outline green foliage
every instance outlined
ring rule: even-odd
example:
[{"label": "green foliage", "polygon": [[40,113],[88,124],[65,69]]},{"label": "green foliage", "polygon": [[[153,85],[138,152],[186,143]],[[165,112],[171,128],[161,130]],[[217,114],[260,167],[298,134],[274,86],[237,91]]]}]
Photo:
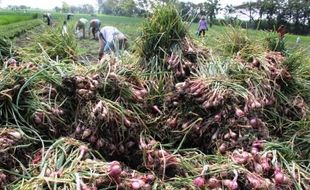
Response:
[{"label": "green foliage", "polygon": [[284,65],[291,74],[293,79],[290,83],[287,84],[287,86],[286,90],[288,94],[293,94],[300,93],[307,102],[309,103],[310,99],[310,82],[309,84],[310,76],[310,60],[306,53],[302,51],[294,53],[288,55],[287,59],[283,62]]},{"label": "green foliage", "polygon": [[8,58],[6,57],[11,57],[13,54],[12,49],[11,51],[12,46],[11,41],[8,39],[4,38],[0,38],[0,63],[2,63],[4,59]]},{"label": "green foliage", "polygon": [[[59,27],[55,29],[48,29],[35,40],[34,49],[35,52],[40,53],[42,52],[42,48],[53,60],[59,59],[64,60],[76,60],[77,42],[74,33],[70,32],[66,35],[63,36],[61,32],[61,27]],[[73,26],[72,26],[67,30],[72,30],[73,32]]]},{"label": "green foliage", "polygon": [[139,40],[138,49],[140,55],[144,57],[148,60],[152,59],[155,55],[160,56],[158,57],[163,58],[164,54],[169,51],[172,46],[180,43],[184,39],[187,34],[187,29],[183,21],[176,8],[172,5],[167,5],[160,7],[162,6],[156,8],[152,17],[145,21],[142,28],[142,35]]},{"label": "green foliage", "polygon": [[25,21],[33,19],[33,15],[21,15],[15,14],[17,15],[0,15],[0,26],[3,25],[5,25],[18,22]]},{"label": "green foliage", "polygon": [[41,20],[37,19],[35,20],[31,20],[20,22],[10,24],[6,25],[0,26],[0,37],[12,38],[17,36],[35,27],[36,26],[40,25],[42,22]]},{"label": "green foliage", "polygon": [[229,56],[238,54],[241,58],[243,58],[247,60],[260,54],[265,51],[265,49],[257,39],[250,36],[248,30],[242,28],[238,25],[234,26],[232,25],[228,25],[228,26],[224,28],[222,32],[215,34],[218,35],[218,39],[215,43],[217,44],[217,49],[222,52],[224,52],[224,54]]},{"label": "green foliage", "polygon": [[266,44],[267,42],[267,47],[269,50],[281,52],[285,52],[286,50],[285,45],[285,41],[284,39],[280,39],[278,36],[278,34],[274,32],[270,32],[270,34],[269,32],[265,38]]}]

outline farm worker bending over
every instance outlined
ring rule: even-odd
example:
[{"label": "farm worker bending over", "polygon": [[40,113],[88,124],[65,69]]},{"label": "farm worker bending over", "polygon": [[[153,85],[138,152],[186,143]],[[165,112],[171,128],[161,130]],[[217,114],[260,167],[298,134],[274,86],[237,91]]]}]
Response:
[{"label": "farm worker bending over", "polygon": [[90,35],[90,31],[91,29],[94,38],[96,38],[96,36],[95,36],[97,32],[99,32],[101,24],[101,21],[98,19],[93,19],[90,21],[89,28],[89,37]]},{"label": "farm worker bending over", "polygon": [[82,28],[83,32],[83,38],[85,38],[85,31],[86,25],[88,21],[88,20],[84,18],[80,18],[82,19],[79,19],[76,25],[76,31],[80,31]]},{"label": "farm worker bending over", "polygon": [[125,35],[116,28],[111,26],[106,26],[102,28],[101,29],[99,33],[99,47],[100,45],[99,52],[99,60],[101,59],[104,53],[109,53],[112,51],[116,53],[118,53],[119,50],[124,49],[127,47],[127,39]]},{"label": "farm worker bending over", "polygon": [[51,14],[50,13],[46,13],[43,15],[44,16],[42,17],[47,19],[47,25],[50,26],[51,24]]},{"label": "farm worker bending over", "polygon": [[207,22],[204,16],[202,16],[199,22],[198,31],[199,31],[198,36],[201,36],[201,33],[204,37],[205,35],[205,31],[209,29],[208,28]]}]

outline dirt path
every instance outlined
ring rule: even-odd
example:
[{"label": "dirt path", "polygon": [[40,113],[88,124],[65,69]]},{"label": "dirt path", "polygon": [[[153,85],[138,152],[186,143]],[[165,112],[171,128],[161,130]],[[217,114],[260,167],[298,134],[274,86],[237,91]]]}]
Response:
[{"label": "dirt path", "polygon": [[96,40],[87,38],[85,39],[79,39],[77,40],[78,44],[78,48],[79,52],[78,51],[79,58],[79,62],[84,63],[96,63],[98,60],[98,52],[99,44],[98,40]]}]

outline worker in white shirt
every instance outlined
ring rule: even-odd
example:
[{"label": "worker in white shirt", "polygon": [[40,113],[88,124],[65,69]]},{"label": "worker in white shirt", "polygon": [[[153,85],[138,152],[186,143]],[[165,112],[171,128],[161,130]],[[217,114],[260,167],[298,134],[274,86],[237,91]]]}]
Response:
[{"label": "worker in white shirt", "polygon": [[127,38],[125,35],[116,28],[111,26],[106,26],[102,28],[101,28],[99,32],[99,47],[100,45],[99,52],[99,60],[101,59],[105,52],[106,53],[110,53],[112,52],[118,54],[120,50],[122,50],[126,49],[128,45]]}]

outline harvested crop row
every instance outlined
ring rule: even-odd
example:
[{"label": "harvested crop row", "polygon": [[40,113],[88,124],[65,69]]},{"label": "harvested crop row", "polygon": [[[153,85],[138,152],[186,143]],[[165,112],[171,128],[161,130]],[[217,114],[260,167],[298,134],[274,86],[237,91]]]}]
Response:
[{"label": "harvested crop row", "polygon": [[[74,189],[93,190],[102,188],[119,189],[264,189],[309,189],[309,171],[307,167],[309,154],[306,137],[310,133],[307,128],[309,111],[306,99],[310,94],[303,84],[309,84],[309,67],[304,66],[304,62],[278,52],[268,51],[264,49],[251,57],[243,56],[237,53],[230,58],[222,59],[192,43],[178,14],[172,5],[158,10],[150,19],[151,23],[144,25],[143,36],[139,42],[141,47],[150,47],[149,42],[158,41],[159,46],[154,46],[152,50],[144,49],[136,54],[116,58],[107,54],[98,64],[82,65],[73,59],[75,41],[70,38],[64,39],[56,28],[53,39],[42,40],[42,46],[34,51],[25,49],[22,55],[30,54],[19,62],[13,59],[5,61],[0,74],[1,125],[6,127],[0,137],[6,147],[16,148],[29,143],[29,153],[21,151],[18,155],[8,151],[4,158],[14,155],[17,163],[5,158],[2,165],[13,165],[11,169],[2,167],[0,171],[0,184],[13,189]],[[73,52],[60,57],[57,56],[59,51],[73,49]],[[161,36],[147,35],[163,29],[168,31]],[[67,47],[54,48],[55,44],[61,44],[68,39]],[[181,33],[176,33],[173,26],[177,26]],[[291,134],[295,135],[292,141],[287,137]],[[21,135],[20,140],[16,130],[17,126]],[[246,47],[240,46],[239,52]],[[47,40],[54,42],[44,44]]]}]

